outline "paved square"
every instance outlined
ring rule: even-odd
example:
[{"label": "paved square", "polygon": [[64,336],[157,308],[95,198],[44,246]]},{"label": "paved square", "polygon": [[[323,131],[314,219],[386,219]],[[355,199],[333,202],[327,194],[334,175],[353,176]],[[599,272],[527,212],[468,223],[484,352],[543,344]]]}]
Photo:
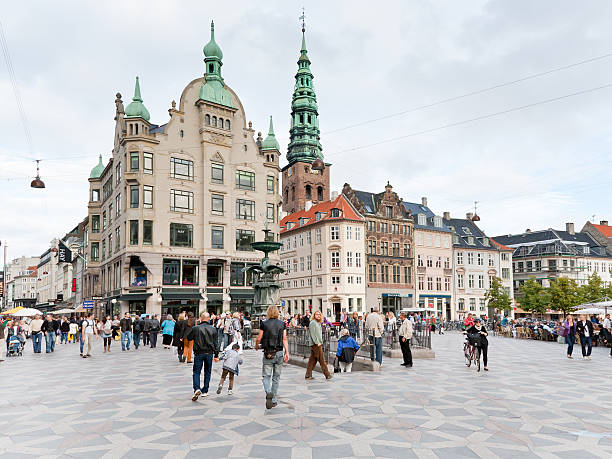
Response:
[{"label": "paved square", "polygon": [[[0,362],[0,457],[148,458],[219,457],[298,458],[378,457],[417,458],[521,457],[563,458],[612,457],[612,362],[606,349],[594,348],[593,361],[581,361],[579,346],[573,360],[566,359],[564,345],[490,337],[490,371],[479,373],[463,364],[460,334],[451,333],[433,337],[436,360],[416,360],[413,369],[402,368],[398,359],[387,359],[381,373],[360,372],[337,375],[328,383],[319,372],[314,381],[304,382],[304,368],[285,366],[281,382],[279,407],[266,412],[260,374],[261,354],[248,350],[232,396],[227,395],[227,385],[221,397],[214,394],[197,402],[191,402],[191,366],[180,364],[172,352],[163,348],[121,352],[119,343],[113,343],[112,354],[102,354],[101,342],[97,342],[92,359],[80,359],[77,345],[57,345],[56,353],[33,355],[29,341],[24,356]],[[220,377],[220,365],[216,365],[210,387],[215,389]]]}]

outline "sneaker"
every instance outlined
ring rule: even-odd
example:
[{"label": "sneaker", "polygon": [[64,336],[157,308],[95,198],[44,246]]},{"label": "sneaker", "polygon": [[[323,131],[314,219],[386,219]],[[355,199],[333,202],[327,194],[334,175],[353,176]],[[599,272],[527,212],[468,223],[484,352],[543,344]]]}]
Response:
[{"label": "sneaker", "polygon": [[274,405],[273,398],[274,394],[272,392],[268,392],[266,395],[266,409],[271,409]]},{"label": "sneaker", "polygon": [[218,388],[216,392],[217,394],[221,394],[222,390],[222,386],[218,386]]},{"label": "sneaker", "polygon": [[593,358],[591,356],[587,356],[587,359],[590,360]]},{"label": "sneaker", "polygon": [[228,389],[228,395],[232,395],[233,393],[234,392],[230,389],[229,391]]},{"label": "sneaker", "polygon": [[201,391],[199,389],[195,391],[194,390],[193,398],[192,396],[192,401],[197,401],[200,395],[201,395]]},{"label": "sneaker", "polygon": [[208,397],[209,393],[208,395],[208,392],[204,393],[202,393],[202,396],[203,398]]}]

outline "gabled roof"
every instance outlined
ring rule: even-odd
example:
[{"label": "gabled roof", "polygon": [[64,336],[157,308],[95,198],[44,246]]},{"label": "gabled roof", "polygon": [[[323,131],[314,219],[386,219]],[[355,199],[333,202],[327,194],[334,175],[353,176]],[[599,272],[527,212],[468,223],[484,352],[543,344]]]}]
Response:
[{"label": "gabled roof", "polygon": [[[452,218],[443,222],[454,231],[454,234],[458,237],[453,237],[453,246],[456,247],[476,249],[496,250],[500,250],[499,245],[492,243],[490,238],[470,219],[455,219]],[[469,243],[471,237],[473,237],[473,244]],[[486,241],[490,241],[488,245],[486,245]]]},{"label": "gabled roof", "polygon": [[506,251],[513,251],[513,249],[509,247],[506,247],[506,246],[499,243],[492,238],[490,238],[490,241],[501,250]]},{"label": "gabled roof", "polygon": [[364,191],[353,190],[355,196],[364,207],[367,213],[375,214],[384,192],[378,193],[372,193]]},{"label": "gabled roof", "polygon": [[[283,218],[280,223],[281,230],[281,234],[323,221],[336,220],[345,220],[362,221],[366,220],[353,207],[342,193],[334,201],[326,201],[313,206],[308,211],[304,210],[293,213]],[[331,209],[340,209],[340,217],[331,217]],[[316,220],[316,213],[321,213],[321,218]],[[291,228],[287,230],[287,224],[293,224]],[[302,225],[299,224],[302,219]]]},{"label": "gabled roof", "polygon": [[605,225],[591,224],[594,228],[601,232],[606,238],[612,238],[612,226]]},{"label": "gabled roof", "polygon": [[[414,228],[416,228],[446,232],[452,232],[445,224],[445,222],[442,218],[442,226],[440,227],[434,225],[434,219],[435,215],[433,211],[428,207],[418,203],[406,202],[402,202],[403,206],[407,213],[410,212],[414,220]],[[419,225],[417,215],[424,214],[426,219],[426,225]]]}]

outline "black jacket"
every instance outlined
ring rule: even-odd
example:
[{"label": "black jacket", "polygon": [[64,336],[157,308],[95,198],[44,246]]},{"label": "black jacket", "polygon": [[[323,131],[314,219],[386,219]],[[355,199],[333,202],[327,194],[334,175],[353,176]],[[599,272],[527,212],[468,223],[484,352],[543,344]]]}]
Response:
[{"label": "black jacket", "polygon": [[[468,335],[473,334],[478,334],[481,332],[487,333],[485,326],[481,326],[481,330],[477,330],[475,326],[474,325],[465,331]],[[485,346],[488,345],[488,341],[486,336],[484,335],[480,335],[481,345]]]},{"label": "black jacket", "polygon": [[188,332],[186,338],[194,341],[194,354],[213,354],[217,358],[219,353],[217,334],[217,329],[209,324],[207,321],[197,326],[192,327]]},{"label": "black jacket", "polygon": [[143,332],[144,326],[144,320],[138,319],[140,320],[134,320],[133,323],[133,333],[138,334]]},{"label": "black jacket", "polygon": [[50,323],[48,320],[44,320],[44,321],[41,327],[41,331],[49,333],[50,332],[57,332],[57,331],[59,327],[59,323],[55,320],[52,320]]},{"label": "black jacket", "polygon": [[62,321],[60,327],[60,331],[63,333],[68,333],[70,330],[70,322],[66,321]]},{"label": "black jacket", "polygon": [[[582,321],[578,321],[576,324],[576,330],[580,337],[584,337],[585,335],[585,325]],[[588,329],[589,337],[593,338],[593,325],[591,321],[590,320],[586,320],[586,328]]]},{"label": "black jacket", "polygon": [[180,343],[180,340],[184,338],[185,331],[186,327],[186,320],[178,320],[175,324],[174,328],[172,345],[176,347],[178,347]]}]

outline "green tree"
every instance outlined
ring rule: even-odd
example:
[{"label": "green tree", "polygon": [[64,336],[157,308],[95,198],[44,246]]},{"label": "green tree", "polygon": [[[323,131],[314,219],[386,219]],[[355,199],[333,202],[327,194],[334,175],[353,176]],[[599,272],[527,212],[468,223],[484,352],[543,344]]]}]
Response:
[{"label": "green tree", "polygon": [[488,308],[495,308],[499,310],[510,310],[512,307],[512,301],[509,294],[506,291],[503,286],[500,278],[494,277],[490,286],[485,295],[485,300],[488,301]]},{"label": "green tree", "polygon": [[549,307],[551,301],[549,292],[540,283],[539,284],[533,276],[525,282],[519,289],[519,299],[520,307],[524,310],[544,314]]},{"label": "green tree", "polygon": [[561,311],[566,315],[572,311],[577,306],[581,304],[583,300],[580,290],[575,280],[564,277],[559,278],[551,281],[551,285],[549,289],[551,301],[550,302],[550,308],[554,310]]},{"label": "green tree", "polygon": [[582,298],[582,302],[596,302],[601,300],[606,294],[606,290],[603,285],[603,282],[599,276],[595,271],[594,273],[589,276],[587,283],[579,287],[579,292]]}]

